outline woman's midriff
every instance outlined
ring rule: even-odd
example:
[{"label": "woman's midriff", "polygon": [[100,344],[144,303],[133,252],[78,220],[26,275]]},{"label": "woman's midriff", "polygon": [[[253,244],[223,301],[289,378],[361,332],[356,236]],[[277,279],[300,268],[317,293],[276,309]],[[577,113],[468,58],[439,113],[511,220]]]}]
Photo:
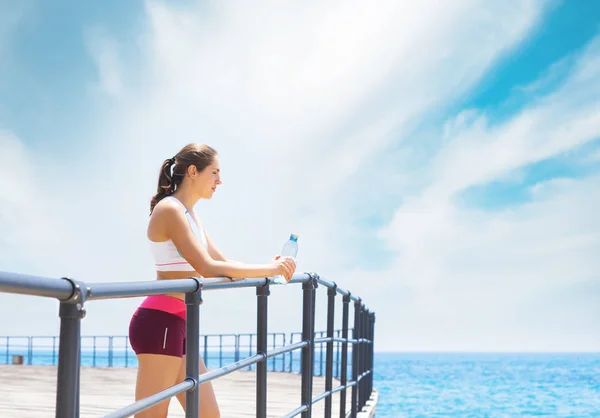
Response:
[{"label": "woman's midriff", "polygon": [[202,277],[198,272],[192,271],[156,271],[156,276],[157,280],[169,280],[186,279],[191,277],[195,277],[199,278]]},{"label": "woman's midriff", "polygon": [[[196,272],[188,271],[184,272],[178,271],[180,272],[157,272],[157,280],[172,280],[187,279],[191,277],[196,277],[200,278],[201,276]],[[168,296],[179,299],[185,302],[185,293],[171,293],[173,294],[168,294]]]}]

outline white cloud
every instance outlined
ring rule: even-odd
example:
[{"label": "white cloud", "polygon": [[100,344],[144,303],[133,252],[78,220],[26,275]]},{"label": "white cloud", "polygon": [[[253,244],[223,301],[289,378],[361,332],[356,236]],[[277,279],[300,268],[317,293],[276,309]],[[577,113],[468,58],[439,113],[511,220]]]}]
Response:
[{"label": "white cloud", "polygon": [[[432,180],[398,209],[389,225],[381,230],[381,235],[397,255],[396,263],[384,275],[387,287],[396,283],[406,286],[413,297],[399,312],[400,317],[412,315],[410,322],[402,322],[399,328],[409,334],[407,346],[420,349],[438,349],[442,347],[459,350],[485,349],[531,350],[598,350],[600,339],[591,330],[600,327],[597,301],[600,296],[600,263],[595,255],[600,249],[600,226],[595,209],[600,202],[600,178],[554,179],[531,187],[532,202],[514,206],[502,211],[487,211],[466,207],[457,200],[459,193],[471,186],[481,185],[510,176],[513,171],[547,158],[555,157],[600,136],[600,80],[599,41],[594,39],[578,58],[573,71],[558,89],[497,126],[489,125],[484,115],[462,114],[446,128],[447,142],[428,167]],[[397,327],[398,323],[388,323],[386,330]],[[433,336],[425,330],[436,329]]]},{"label": "white cloud", "polygon": [[[56,175],[41,183],[45,186],[61,181],[43,201],[53,203],[49,216],[80,250],[62,257],[62,244],[51,257],[79,278],[91,281],[152,280],[153,274],[145,236],[149,199],[154,190],[160,162],[190,141],[207,142],[220,150],[225,183],[212,201],[197,208],[214,238],[230,257],[260,263],[275,254],[290,231],[300,233],[300,270],[317,270],[364,298],[379,314],[380,348],[452,348],[464,342],[465,347],[490,347],[488,335],[476,339],[469,330],[481,330],[475,307],[462,302],[476,299],[482,307],[491,306],[485,288],[473,287],[470,294],[456,286],[495,265],[496,244],[520,239],[519,230],[527,228],[531,245],[538,244],[535,233],[546,230],[550,239],[560,232],[508,216],[491,219],[486,214],[458,209],[447,199],[457,190],[489,179],[562,148],[562,137],[556,136],[553,144],[525,143],[514,160],[497,138],[528,138],[547,119],[564,120],[558,110],[573,111],[579,122],[572,140],[584,141],[595,128],[595,120],[564,87],[561,109],[542,104],[506,125],[490,128],[477,113],[451,129],[437,160],[417,182],[429,182],[424,192],[403,170],[393,170],[386,187],[395,188],[400,175],[406,188],[416,193],[402,205],[388,235],[390,248],[398,253],[391,271],[349,272],[343,263],[355,254],[355,242],[363,238],[347,220],[352,216],[343,207],[344,200],[361,201],[361,188],[372,188],[370,170],[363,170],[375,155],[401,145],[427,117],[439,115],[470,91],[494,64],[525,39],[541,18],[542,1],[490,2],[467,0],[449,3],[429,1],[407,5],[394,2],[352,4],[347,2],[281,7],[222,3],[179,9],[161,2],[147,2],[149,33],[142,34],[140,74],[133,80],[117,54],[122,39],[97,37],[91,52],[99,67],[101,84],[118,99],[82,136],[91,144],[82,159],[61,162]],[[205,298],[203,325],[208,332],[248,331],[254,326],[254,291],[212,293]],[[137,301],[91,303],[85,325],[87,333],[126,333],[128,318]],[[273,289],[270,329],[299,329],[301,315],[299,290]],[[438,322],[454,305],[449,300],[473,310],[455,309],[454,324],[465,323],[462,333],[441,333]],[[479,248],[481,262],[465,272],[465,264]],[[531,266],[519,258],[510,272],[531,271]],[[30,264],[41,271],[49,258],[42,254]],[[339,199],[341,189],[357,193],[353,198]],[[501,295],[511,301],[510,286],[505,283]],[[14,305],[0,302],[0,310],[13,311]],[[464,148],[472,148],[473,157],[465,158]],[[571,86],[584,93],[575,77]],[[487,155],[497,158],[489,164],[482,163]],[[589,62],[579,71],[585,79]],[[27,334],[40,330],[33,322]],[[23,254],[24,244],[12,249]],[[505,322],[507,338],[512,322]],[[21,323],[14,332],[25,332]],[[549,212],[548,223],[557,219]],[[112,39],[109,49],[104,39]]]},{"label": "white cloud", "polygon": [[[53,248],[52,243],[56,237],[58,231],[52,219],[46,211],[40,209],[39,202],[49,203],[50,198],[39,182],[37,174],[44,164],[36,164],[36,160],[13,133],[6,131],[0,133],[0,189],[2,193],[2,205],[0,205],[0,228],[3,232],[0,255],[3,264],[7,263],[20,264],[39,257],[44,258],[44,263],[32,266],[41,274],[44,269],[52,268],[52,261],[58,248]],[[13,252],[10,248],[26,249],[25,253]]]},{"label": "white cloud", "polygon": [[[42,158],[24,147],[23,143],[11,132],[5,131],[0,133],[0,228],[2,232],[0,240],[0,271],[12,271],[40,275],[48,277],[61,277],[68,274],[69,266],[67,254],[73,249],[68,238],[71,231],[60,228],[59,224],[62,220],[52,210],[52,199],[40,181],[46,168]],[[6,318],[15,318],[15,312],[19,312],[19,316],[27,310],[27,322],[13,321],[5,321],[4,334],[23,334],[22,328],[35,321],[30,332],[58,333],[57,320],[47,312],[58,313],[55,300],[37,300],[24,296],[0,294],[0,313]]]},{"label": "white cloud", "polygon": [[591,43],[564,84],[550,94],[540,100],[539,104],[527,108],[509,121],[498,126],[489,126],[483,115],[456,133],[448,145],[439,154],[434,164],[436,183],[431,186],[435,193],[453,193],[473,185],[485,183],[514,169],[555,155],[597,138],[600,131],[600,102],[596,99],[600,94],[600,60],[596,57],[600,51],[600,38]]},{"label": "white cloud", "polygon": [[[598,328],[600,284],[598,278],[600,263],[595,255],[600,249],[600,230],[594,208],[600,203],[600,178],[595,177],[557,186],[549,195],[537,198],[531,203],[495,213],[486,213],[476,209],[458,209],[447,202],[438,202],[434,205],[399,209],[403,222],[394,224],[388,231],[390,241],[394,240],[399,257],[392,267],[380,275],[380,286],[397,290],[399,301],[395,306],[378,306],[379,331],[383,333],[397,329],[403,340],[403,350],[524,350],[561,351],[596,350],[600,341],[592,330]],[[368,296],[374,291],[362,289]]]}]

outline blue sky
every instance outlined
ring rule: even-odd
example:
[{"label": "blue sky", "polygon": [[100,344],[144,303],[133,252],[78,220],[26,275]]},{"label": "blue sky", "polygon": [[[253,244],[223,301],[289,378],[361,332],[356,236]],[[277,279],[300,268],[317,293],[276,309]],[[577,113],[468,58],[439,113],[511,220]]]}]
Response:
[{"label": "blue sky", "polygon": [[[274,7],[260,2],[250,5],[179,1],[77,3],[0,0],[0,227],[5,231],[0,242],[0,269],[53,276],[72,275],[90,281],[152,280],[153,274],[144,232],[149,201],[160,162],[190,141],[207,142],[219,150],[225,183],[213,201],[199,204],[197,211],[219,244],[232,258],[261,263],[276,253],[291,230],[300,234],[300,270],[315,270],[359,294],[377,311],[381,350],[436,351],[598,351],[600,264],[600,227],[593,209],[600,201],[600,3],[585,1],[459,1],[446,4],[382,2],[376,6],[318,2]],[[214,302],[205,304],[207,315],[223,319],[202,324],[213,333],[251,330],[254,306],[243,292],[210,295]],[[85,324],[87,334],[125,334],[129,316],[139,300],[93,304]],[[5,325],[0,334],[56,333],[58,322],[46,313],[55,306],[44,300],[19,323]],[[299,323],[298,311],[287,309],[298,297],[291,289],[281,289],[273,300],[273,330],[294,330]],[[0,296],[0,312],[9,313],[26,299]]]},{"label": "blue sky", "polygon": [[[545,85],[543,91],[547,92],[557,84],[567,74],[571,55],[582,48],[597,35],[599,24],[598,14],[600,6],[591,2],[577,0],[566,2],[554,2],[556,6],[549,9],[544,18],[544,22],[532,31],[527,39],[499,63],[474,90],[474,94],[465,101],[463,105],[479,108],[509,110],[515,111],[515,107],[525,105],[531,97],[521,92],[521,88],[535,82],[552,71],[552,67],[566,60],[565,64],[555,77],[551,77]],[[504,107],[505,103],[513,106]],[[499,117],[504,113],[500,110]]]}]

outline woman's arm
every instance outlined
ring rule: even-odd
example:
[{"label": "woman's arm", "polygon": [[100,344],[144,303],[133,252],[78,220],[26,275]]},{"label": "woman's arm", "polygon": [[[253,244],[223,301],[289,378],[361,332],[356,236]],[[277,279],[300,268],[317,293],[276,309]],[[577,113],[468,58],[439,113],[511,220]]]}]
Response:
[{"label": "woman's arm", "polygon": [[228,262],[235,262],[232,260],[230,260],[226,258],[219,248],[217,248],[214,242],[206,230],[207,229],[203,229],[207,242],[208,246],[208,252],[211,257],[214,260]]},{"label": "woman's arm", "polygon": [[213,259],[210,254],[193,233],[183,212],[177,207],[173,205],[161,205],[156,207],[152,217],[163,225],[164,230],[182,255],[198,273],[204,277],[228,277],[232,278],[271,277],[281,273],[288,281],[296,269],[295,261],[289,257],[284,257],[267,264],[246,264],[228,261],[217,249],[220,259]]}]

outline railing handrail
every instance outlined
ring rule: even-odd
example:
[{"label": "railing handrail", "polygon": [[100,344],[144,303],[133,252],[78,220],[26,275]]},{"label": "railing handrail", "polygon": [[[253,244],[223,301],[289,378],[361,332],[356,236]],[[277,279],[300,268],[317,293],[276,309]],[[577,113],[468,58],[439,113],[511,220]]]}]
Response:
[{"label": "railing handrail", "polygon": [[[192,277],[184,279],[158,280],[127,282],[99,282],[87,284],[86,300],[92,300],[139,297],[168,293],[186,293],[198,291],[198,283],[202,284],[202,290],[213,290],[231,288],[256,287],[272,284],[269,278],[255,278],[233,279],[225,277],[207,278]],[[10,272],[0,271],[0,292],[33,296],[54,298],[60,301],[66,301],[74,295],[78,282],[65,277],[55,278]],[[335,289],[337,293],[343,296],[349,296],[352,301],[357,302],[361,299],[333,283],[316,276],[312,277],[310,273],[295,273],[288,284],[299,284],[304,283],[314,278],[317,283],[325,287]]]},{"label": "railing handrail", "polygon": [[[139,297],[173,293],[185,293],[186,315],[186,353],[199,353],[199,310],[204,290],[255,287],[257,298],[257,333],[247,335],[257,335],[257,354],[251,356],[221,368],[199,375],[199,356],[186,356],[186,380],[144,399],[139,400],[108,415],[112,418],[127,417],[151,407],[175,395],[186,392],[186,418],[198,418],[199,385],[253,364],[257,364],[257,380],[256,405],[258,417],[266,417],[266,399],[267,359],[278,355],[296,350],[302,350],[301,362],[302,386],[300,406],[285,416],[292,417],[301,414],[303,418],[311,417],[313,404],[325,399],[326,417],[331,417],[331,402],[333,393],[340,391],[340,418],[345,416],[346,389],[352,388],[351,416],[355,417],[365,403],[373,388],[373,347],[375,314],[368,310],[360,298],[330,282],[320,278],[316,273],[295,273],[288,284],[302,284],[303,294],[303,315],[302,340],[268,351],[267,346],[267,302],[272,282],[269,278],[254,279],[198,278],[129,282],[87,283],[67,278],[51,278],[0,271],[0,292],[54,298],[60,301],[59,315],[61,320],[59,343],[59,357],[57,374],[56,417],[79,418],[79,378],[81,358],[81,321],[85,316],[85,302],[93,300]],[[313,398],[312,383],[314,361],[314,347],[316,343],[327,343],[326,391]],[[315,339],[315,291],[319,284],[328,289],[328,314],[327,337]],[[342,343],[342,369],[340,386],[332,389],[332,344],[337,341]],[[341,338],[333,336],[334,303],[336,294],[343,295],[343,321]],[[348,337],[348,304],[354,300],[354,323],[352,339]],[[347,382],[347,345],[352,344],[352,380]]]}]

